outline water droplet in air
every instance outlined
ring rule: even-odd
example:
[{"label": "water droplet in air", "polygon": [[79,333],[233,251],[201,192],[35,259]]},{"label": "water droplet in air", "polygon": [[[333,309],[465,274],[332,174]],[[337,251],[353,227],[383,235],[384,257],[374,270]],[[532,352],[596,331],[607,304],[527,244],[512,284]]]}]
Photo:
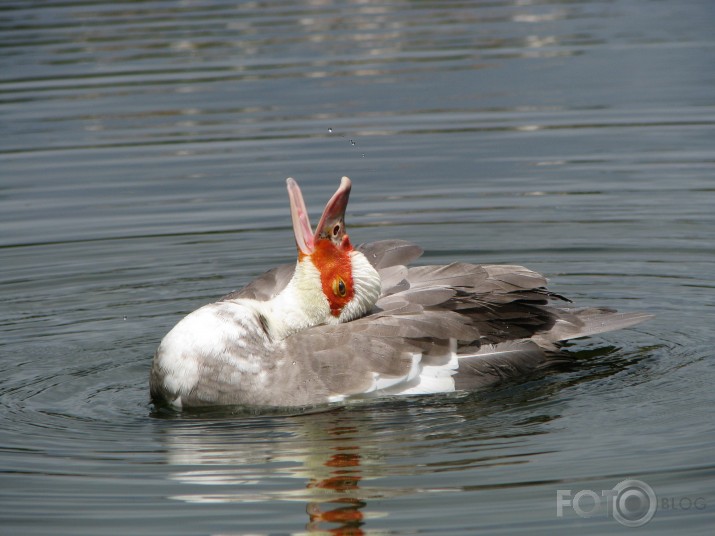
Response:
[{"label": "water droplet in air", "polygon": [[333,132],[333,129],[332,128],[328,128],[328,132],[331,133]]},{"label": "water droplet in air", "polygon": [[351,139],[350,142],[352,146],[356,146],[354,145],[356,144],[354,140]]},{"label": "water droplet in air", "polygon": [[365,157],[365,153],[362,153],[361,157],[362,156],[363,159]]},{"label": "water droplet in air", "polygon": [[123,317],[124,322],[125,321],[127,320],[127,316],[125,314]]},{"label": "water droplet in air", "polygon": [[296,361],[292,361],[292,365],[296,365]]}]

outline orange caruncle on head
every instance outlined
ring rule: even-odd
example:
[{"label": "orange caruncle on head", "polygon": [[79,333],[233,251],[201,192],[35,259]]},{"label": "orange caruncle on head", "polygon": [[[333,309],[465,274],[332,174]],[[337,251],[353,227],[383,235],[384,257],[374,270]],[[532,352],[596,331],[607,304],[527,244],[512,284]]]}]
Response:
[{"label": "orange caruncle on head", "polygon": [[351,258],[350,254],[353,249],[347,235],[344,235],[339,246],[328,240],[320,240],[316,241],[314,250],[310,257],[313,263],[320,273],[323,292],[330,305],[331,314],[336,317],[340,315],[344,306],[352,300],[354,293]]}]

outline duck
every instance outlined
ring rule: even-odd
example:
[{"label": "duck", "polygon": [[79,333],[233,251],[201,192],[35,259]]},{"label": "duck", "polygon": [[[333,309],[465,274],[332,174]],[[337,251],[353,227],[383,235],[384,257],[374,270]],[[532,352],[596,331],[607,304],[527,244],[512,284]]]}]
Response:
[{"label": "duck", "polygon": [[346,230],[345,217],[352,181],[343,176],[338,188],[326,204],[316,229],[312,228],[300,187],[293,178],[286,179],[293,231],[297,248],[297,262],[271,269],[248,284],[186,315],[163,337],[153,357],[150,373],[150,394],[154,404],[177,409],[212,406],[240,406],[254,408],[307,408],[369,398],[446,393],[484,389],[509,381],[522,380],[569,359],[561,348],[566,341],[634,326],[653,316],[642,312],[619,312],[607,307],[572,307],[568,299],[547,289],[546,277],[522,266],[458,263],[442,265],[412,265],[424,252],[418,245],[396,239],[370,242],[354,247]]}]

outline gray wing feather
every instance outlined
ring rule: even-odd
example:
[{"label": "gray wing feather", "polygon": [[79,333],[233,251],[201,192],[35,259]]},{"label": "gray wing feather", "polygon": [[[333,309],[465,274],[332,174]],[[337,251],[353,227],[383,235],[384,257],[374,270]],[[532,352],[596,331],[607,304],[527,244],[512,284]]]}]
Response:
[{"label": "gray wing feather", "polygon": [[[283,342],[281,363],[296,357],[300,366],[283,366],[276,368],[274,376],[277,385],[299,385],[283,395],[285,404],[311,404],[317,396],[358,394],[375,387],[375,377],[394,378],[395,384],[411,381],[416,353],[421,364],[443,364],[452,340],[458,341],[459,366],[454,376],[456,389],[471,389],[526,376],[552,363],[561,341],[632,326],[651,317],[644,313],[617,313],[609,309],[590,308],[586,309],[564,308],[547,305],[550,300],[568,300],[546,289],[546,278],[522,266],[455,263],[444,266],[405,267],[423,253],[421,248],[401,240],[387,240],[362,245],[358,248],[380,273],[383,290],[372,312],[364,317],[345,324],[317,326],[289,337]],[[267,300],[282,290],[293,275],[294,265],[283,265],[262,275],[242,290],[230,294],[221,299],[244,298]]]},{"label": "gray wing feather", "polygon": [[380,269],[379,272],[382,287],[381,296],[384,296],[407,290],[410,286],[407,280],[408,270],[404,265],[398,265]]},{"label": "gray wing feather", "polygon": [[409,242],[400,240],[383,240],[359,245],[356,249],[364,254],[368,260],[378,271],[382,268],[398,265],[406,265],[422,255],[423,249]]},{"label": "gray wing feather", "polygon": [[538,335],[552,342],[563,341],[631,327],[652,318],[653,315],[641,312],[621,313],[609,308],[542,308],[549,311],[557,318],[551,329]]},{"label": "gray wing feather", "polygon": [[322,368],[326,390],[335,393],[355,393],[372,382],[376,374],[391,376],[407,382],[415,353],[419,353],[423,365],[443,362],[451,339],[458,341],[459,367],[454,376],[456,389],[471,389],[525,376],[558,361],[555,357],[560,341],[632,326],[651,317],[642,313],[617,313],[608,309],[587,309],[561,308],[547,305],[550,300],[568,300],[546,289],[546,280],[542,275],[520,266],[500,266],[457,263],[444,266],[424,266],[405,268],[396,262],[408,262],[417,252],[401,242],[386,242],[364,246],[387,283],[371,314],[346,324],[319,327],[292,337],[292,349],[305,348],[307,339],[314,349],[315,367]]},{"label": "gray wing feather", "polygon": [[489,386],[502,382],[526,377],[547,363],[547,357],[545,351],[537,344],[530,340],[518,340],[494,344],[485,344],[474,354],[460,357],[458,371],[455,377],[455,388],[460,389],[474,389]]}]

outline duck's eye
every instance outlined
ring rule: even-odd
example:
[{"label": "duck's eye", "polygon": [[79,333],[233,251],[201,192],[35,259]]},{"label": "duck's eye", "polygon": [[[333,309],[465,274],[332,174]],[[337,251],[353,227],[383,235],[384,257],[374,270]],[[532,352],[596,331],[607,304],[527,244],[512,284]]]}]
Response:
[{"label": "duck's eye", "polygon": [[347,290],[346,285],[344,281],[341,277],[336,277],[334,280],[332,285],[334,294],[342,298],[346,296]]}]

